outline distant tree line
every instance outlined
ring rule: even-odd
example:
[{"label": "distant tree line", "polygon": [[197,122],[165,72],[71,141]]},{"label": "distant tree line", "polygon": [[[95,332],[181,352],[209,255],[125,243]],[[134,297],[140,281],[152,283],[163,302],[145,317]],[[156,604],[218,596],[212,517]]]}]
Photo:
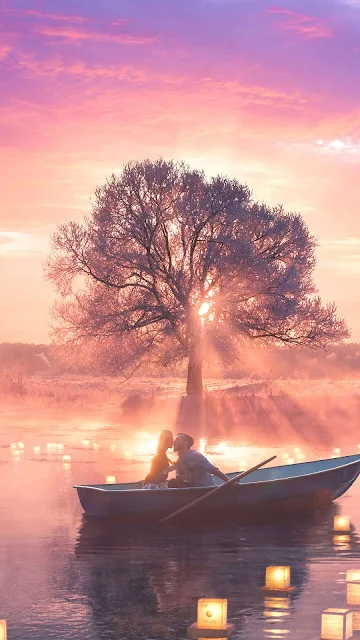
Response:
[{"label": "distant tree line", "polygon": [[[344,343],[325,350],[313,350],[299,347],[295,349],[280,347],[271,349],[253,349],[245,352],[241,363],[234,368],[223,368],[214,363],[205,367],[205,375],[209,377],[225,376],[230,377],[268,376],[274,378],[320,378],[348,376],[357,377],[360,373],[360,343]],[[62,375],[66,373],[74,373],[84,375],[96,375],[97,369],[88,362],[66,365],[63,359],[57,358],[56,353],[50,345],[17,343],[0,342],[0,371],[12,371],[16,369],[21,369],[25,375]],[[186,376],[186,366],[173,369],[162,369],[155,371],[150,371],[145,369],[139,370],[138,375],[179,376]],[[109,376],[113,371],[109,370]]]}]

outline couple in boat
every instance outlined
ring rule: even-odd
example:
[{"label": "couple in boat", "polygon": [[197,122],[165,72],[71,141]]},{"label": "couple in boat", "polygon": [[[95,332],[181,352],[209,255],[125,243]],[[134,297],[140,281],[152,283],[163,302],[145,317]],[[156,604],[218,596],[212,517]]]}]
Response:
[{"label": "couple in boat", "polygon": [[[178,488],[210,486],[215,484],[214,475],[226,482],[230,479],[216,467],[204,456],[199,452],[192,449],[194,442],[193,438],[187,434],[179,432],[174,441],[172,432],[166,430],[161,432],[158,443],[157,452],[151,463],[150,471],[144,480],[143,489],[155,489]],[[179,457],[176,462],[172,463],[167,456],[167,451],[172,447]],[[175,469],[176,477],[167,481],[168,474]]]}]

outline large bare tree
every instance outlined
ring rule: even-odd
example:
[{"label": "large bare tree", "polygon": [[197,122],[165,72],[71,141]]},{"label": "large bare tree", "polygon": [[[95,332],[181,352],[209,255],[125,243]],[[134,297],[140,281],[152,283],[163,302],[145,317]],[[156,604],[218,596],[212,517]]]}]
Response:
[{"label": "large bare tree", "polygon": [[312,278],[315,262],[315,240],[310,234],[301,216],[254,202],[247,187],[225,177],[206,178],[203,172],[191,169],[183,163],[159,160],[128,163],[119,177],[114,175],[97,191],[92,213],[82,224],[71,222],[60,226],[52,239],[52,249],[47,266],[47,275],[55,285],[60,296],[54,308],[56,323],[54,338],[58,344],[105,344],[108,362],[116,360],[118,373],[131,370],[146,359],[155,360],[165,366],[188,358],[187,395],[202,393],[202,368],[205,353],[211,348],[233,358],[236,353],[234,346],[241,339],[319,347],[342,340],[349,334],[345,322],[337,317],[335,304],[322,305]]}]

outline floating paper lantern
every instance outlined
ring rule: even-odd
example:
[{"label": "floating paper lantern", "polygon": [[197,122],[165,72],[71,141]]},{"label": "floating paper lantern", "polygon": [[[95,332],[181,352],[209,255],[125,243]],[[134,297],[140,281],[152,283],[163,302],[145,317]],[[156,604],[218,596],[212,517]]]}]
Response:
[{"label": "floating paper lantern", "polygon": [[334,531],[339,532],[348,533],[350,530],[350,518],[347,516],[335,516],[334,519]]},{"label": "floating paper lantern", "polygon": [[81,443],[84,447],[88,447],[90,445],[90,441],[88,440],[82,440]]},{"label": "floating paper lantern", "polygon": [[97,443],[93,443],[93,449],[95,450],[99,450],[100,447],[99,446]]},{"label": "floating paper lantern", "polygon": [[360,569],[356,570],[347,570],[346,575],[346,582],[351,582],[360,581]]},{"label": "floating paper lantern", "polygon": [[67,455],[63,455],[63,461],[64,463],[68,463],[71,462],[71,455],[65,454]]},{"label": "floating paper lantern", "polygon": [[290,457],[288,453],[284,452],[286,453],[282,453],[281,456],[281,458],[285,460],[289,458]]},{"label": "floating paper lantern", "polygon": [[286,464],[291,465],[295,464],[294,463],[294,459],[293,458],[289,458],[286,460]]},{"label": "floating paper lantern", "polygon": [[222,629],[226,628],[227,622],[227,599],[210,599],[204,598],[198,600],[197,617],[197,625],[199,629]]},{"label": "floating paper lantern", "polygon": [[330,608],[323,611],[321,621],[321,640],[347,640],[353,637],[353,613],[350,609]]},{"label": "floating paper lantern", "polygon": [[59,453],[62,453],[64,449],[64,445],[62,444],[58,444],[57,443],[56,448]]},{"label": "floating paper lantern", "polygon": [[34,446],[33,451],[34,454],[39,454],[41,453],[41,449],[40,446]]},{"label": "floating paper lantern", "polygon": [[0,640],[7,640],[7,629],[6,620],[0,620]]},{"label": "floating paper lantern", "polygon": [[347,582],[347,604],[350,605],[360,606],[360,581],[354,581],[350,582]]},{"label": "floating paper lantern", "polygon": [[107,476],[106,477],[106,484],[115,484],[116,482],[116,477],[114,476],[109,476],[111,475]]},{"label": "floating paper lantern", "polygon": [[290,566],[270,566],[266,568],[266,577],[264,590],[275,591],[292,591],[293,589],[290,584]]},{"label": "floating paper lantern", "polygon": [[67,462],[63,463],[63,468],[65,471],[69,471],[71,468],[71,464]]},{"label": "floating paper lantern", "polygon": [[24,450],[25,446],[23,442],[18,442],[17,444],[17,448],[20,450]]},{"label": "floating paper lantern", "polygon": [[110,444],[110,449],[111,451],[115,451],[116,449],[116,444],[112,444],[111,446]]},{"label": "floating paper lantern", "polygon": [[295,448],[294,451],[295,454],[299,454],[301,453],[301,449],[299,448]]},{"label": "floating paper lantern", "polygon": [[17,448],[17,443],[11,443],[11,445],[10,445],[12,450],[18,449]]}]

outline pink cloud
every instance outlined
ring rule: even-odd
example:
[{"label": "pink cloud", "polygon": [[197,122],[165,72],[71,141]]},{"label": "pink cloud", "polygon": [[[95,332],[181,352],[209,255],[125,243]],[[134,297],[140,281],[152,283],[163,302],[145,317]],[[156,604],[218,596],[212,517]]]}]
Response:
[{"label": "pink cloud", "polygon": [[86,22],[94,22],[91,18],[83,16],[75,15],[67,15],[61,14],[45,13],[40,11],[28,9],[29,10],[10,10],[12,9],[3,11],[3,13],[10,15],[22,15],[34,17],[42,19],[47,19],[57,21],[61,21],[73,23]]},{"label": "pink cloud", "polygon": [[280,30],[294,33],[308,39],[317,38],[331,38],[333,34],[331,28],[323,21],[321,21],[314,17],[292,11],[290,9],[274,8],[266,9],[267,13],[283,16],[278,23]]},{"label": "pink cloud", "polygon": [[118,43],[132,45],[140,45],[158,42],[156,38],[151,36],[139,36],[127,33],[111,33],[107,31],[99,32],[101,31],[83,30],[72,28],[59,28],[55,27],[45,26],[34,29],[35,33],[45,36],[57,37],[66,40],[75,42],[87,40],[94,42],[104,43],[105,42]]}]

